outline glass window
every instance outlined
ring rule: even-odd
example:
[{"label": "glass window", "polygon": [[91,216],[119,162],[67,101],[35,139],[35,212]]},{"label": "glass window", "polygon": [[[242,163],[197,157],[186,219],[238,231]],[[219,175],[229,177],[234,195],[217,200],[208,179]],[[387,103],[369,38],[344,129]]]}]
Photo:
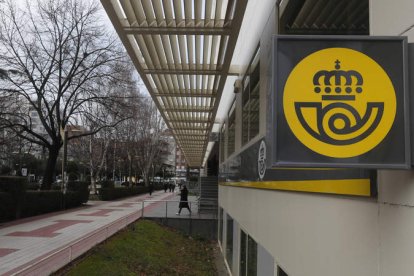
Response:
[{"label": "glass window", "polygon": [[249,89],[250,79],[249,75],[244,78],[243,84],[242,105],[242,145],[243,145],[248,142],[249,138],[249,121],[250,101],[250,94]]},{"label": "glass window", "polygon": [[240,255],[239,274],[241,276],[246,276],[247,274],[247,234],[243,231],[241,231],[240,242]]},{"label": "glass window", "polygon": [[278,266],[277,272],[277,276],[288,276],[288,275],[282,268]]},{"label": "glass window", "polygon": [[219,241],[221,245],[222,243],[223,226],[223,208],[219,207],[219,211],[218,226],[218,241]]},{"label": "glass window", "polygon": [[250,97],[249,130],[249,140],[250,140],[256,136],[259,132],[259,121],[260,123],[259,116],[259,109],[260,101],[259,103],[260,83],[259,84],[260,76],[260,64],[258,60],[257,63],[253,72],[252,77],[252,84],[250,92]]},{"label": "glass window", "polygon": [[257,274],[257,244],[254,239],[253,239],[249,236],[248,236],[247,255],[247,275],[252,276],[258,275]]},{"label": "glass window", "polygon": [[226,227],[227,225],[226,238],[227,238],[226,243],[226,259],[228,264],[231,269],[232,265],[233,249],[233,221],[232,217],[227,214],[227,220]]},{"label": "glass window", "polygon": [[240,267],[239,272],[240,276],[253,276],[257,275],[257,244],[254,239],[249,236],[243,231],[241,231],[240,240]]},{"label": "glass window", "polygon": [[256,136],[259,132],[259,110],[260,80],[260,57],[259,52],[260,48],[258,47],[248,67],[245,75],[243,79],[242,109],[242,145],[246,144],[249,141]]},{"label": "glass window", "polygon": [[235,150],[235,123],[236,123],[234,103],[233,102],[233,106],[231,110],[232,110],[229,117],[228,128],[228,136],[227,145],[228,147],[227,152],[227,156],[231,155]]},{"label": "glass window", "polygon": [[226,131],[225,133],[226,126],[224,123],[221,131],[220,140],[220,146],[219,144],[220,150],[220,162],[223,162],[225,158],[225,138]]}]

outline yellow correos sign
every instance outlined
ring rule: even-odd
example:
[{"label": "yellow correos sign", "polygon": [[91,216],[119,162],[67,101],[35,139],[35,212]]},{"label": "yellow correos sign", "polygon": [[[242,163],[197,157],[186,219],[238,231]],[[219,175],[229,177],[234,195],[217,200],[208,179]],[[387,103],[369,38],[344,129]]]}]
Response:
[{"label": "yellow correos sign", "polygon": [[323,155],[335,158],[345,158],[358,156],[367,152],[374,148],[386,137],[394,122],[397,107],[394,87],[389,77],[382,67],[370,57],[358,51],[346,48],[328,48],[310,54],[298,63],[291,72],[285,84],[283,98],[283,108],[289,127],[300,142],[313,151]]}]

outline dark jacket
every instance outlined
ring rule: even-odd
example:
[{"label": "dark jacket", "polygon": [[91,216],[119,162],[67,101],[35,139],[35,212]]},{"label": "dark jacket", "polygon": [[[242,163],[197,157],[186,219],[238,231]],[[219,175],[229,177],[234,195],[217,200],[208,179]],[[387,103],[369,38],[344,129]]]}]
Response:
[{"label": "dark jacket", "polygon": [[187,208],[189,207],[188,202],[188,191],[186,187],[184,187],[181,191],[180,197],[180,201],[179,208]]}]

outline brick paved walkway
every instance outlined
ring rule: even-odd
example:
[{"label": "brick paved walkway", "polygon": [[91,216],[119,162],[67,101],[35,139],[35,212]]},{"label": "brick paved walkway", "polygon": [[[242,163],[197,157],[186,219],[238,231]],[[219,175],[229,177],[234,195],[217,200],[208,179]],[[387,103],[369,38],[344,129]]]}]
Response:
[{"label": "brick paved walkway", "polygon": [[[147,194],[111,202],[88,202],[88,205],[81,208],[36,217],[13,222],[0,227],[0,275],[48,275],[67,264],[71,261],[84,253],[98,243],[103,241],[141,216],[142,200],[167,200],[173,197],[173,194],[162,191],[154,192],[151,198]],[[155,207],[156,203],[146,204],[145,209]]]}]

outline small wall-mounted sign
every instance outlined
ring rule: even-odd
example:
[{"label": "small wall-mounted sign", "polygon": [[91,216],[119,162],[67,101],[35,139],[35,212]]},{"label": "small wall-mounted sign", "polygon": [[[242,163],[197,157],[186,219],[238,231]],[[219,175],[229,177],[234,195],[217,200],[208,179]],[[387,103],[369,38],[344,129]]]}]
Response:
[{"label": "small wall-mounted sign", "polygon": [[259,180],[262,180],[265,174],[266,170],[266,145],[264,140],[262,140],[258,151],[258,170]]},{"label": "small wall-mounted sign", "polygon": [[324,167],[404,168],[408,168],[410,164],[410,151],[407,70],[407,38],[397,37],[316,37],[276,36],[274,40],[274,58],[273,79],[276,111],[275,128],[274,166]]},{"label": "small wall-mounted sign", "polygon": [[209,136],[209,142],[218,142],[219,140],[219,132],[211,132]]}]

